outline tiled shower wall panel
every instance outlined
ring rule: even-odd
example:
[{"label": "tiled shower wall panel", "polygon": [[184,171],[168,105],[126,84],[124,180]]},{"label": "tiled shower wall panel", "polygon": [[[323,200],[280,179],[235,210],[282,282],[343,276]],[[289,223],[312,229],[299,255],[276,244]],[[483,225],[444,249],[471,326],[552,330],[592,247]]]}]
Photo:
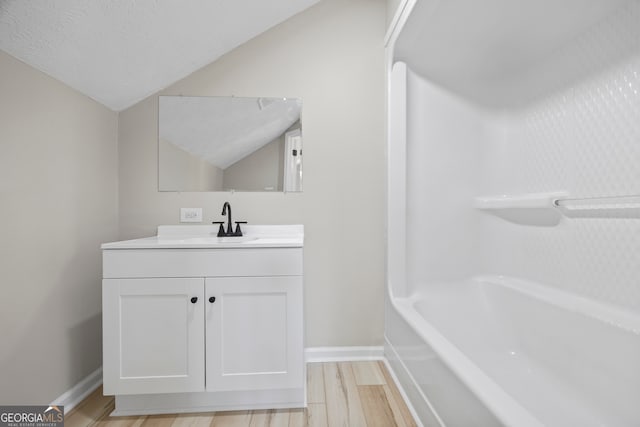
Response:
[{"label": "tiled shower wall panel", "polygon": [[[536,75],[557,75],[559,80],[555,89],[525,106],[505,113],[507,129],[503,140],[496,139],[488,144],[482,172],[484,195],[566,191],[571,198],[640,195],[640,1],[632,1],[624,8],[556,52],[523,78],[523,84],[529,84]],[[559,287],[569,291],[640,311],[640,218],[563,218],[559,225],[551,227],[513,224],[499,218],[484,215],[481,240],[486,244],[481,253],[484,273],[509,275]]]}]

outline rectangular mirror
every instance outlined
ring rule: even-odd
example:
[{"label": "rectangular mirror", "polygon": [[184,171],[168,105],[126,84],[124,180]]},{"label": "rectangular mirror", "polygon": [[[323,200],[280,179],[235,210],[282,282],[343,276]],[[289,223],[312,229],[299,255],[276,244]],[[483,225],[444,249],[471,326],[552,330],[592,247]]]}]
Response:
[{"label": "rectangular mirror", "polygon": [[295,192],[302,191],[302,137],[301,118],[302,100],[295,98],[203,97],[180,96],[159,96],[159,152],[159,191],[246,191]]}]

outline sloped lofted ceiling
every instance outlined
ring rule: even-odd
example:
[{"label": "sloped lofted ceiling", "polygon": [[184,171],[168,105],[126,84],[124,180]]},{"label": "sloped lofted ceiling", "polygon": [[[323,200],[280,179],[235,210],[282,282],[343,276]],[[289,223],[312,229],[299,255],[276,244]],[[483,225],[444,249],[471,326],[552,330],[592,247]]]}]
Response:
[{"label": "sloped lofted ceiling", "polygon": [[263,32],[318,2],[319,0],[59,0],[0,0],[0,49],[63,82],[115,111],[120,111],[181,79]]}]

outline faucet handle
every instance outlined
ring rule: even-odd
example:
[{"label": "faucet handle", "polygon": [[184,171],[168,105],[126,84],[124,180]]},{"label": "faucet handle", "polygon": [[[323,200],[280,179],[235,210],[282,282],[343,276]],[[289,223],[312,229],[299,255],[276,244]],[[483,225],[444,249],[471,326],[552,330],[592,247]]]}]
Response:
[{"label": "faucet handle", "polygon": [[234,221],[236,224],[236,228],[234,234],[237,236],[242,236],[242,232],[240,226],[240,224],[247,224],[247,221]]},{"label": "faucet handle", "polygon": [[219,224],[219,228],[217,236],[220,237],[226,236],[226,234],[223,227],[224,221],[215,221],[211,223],[214,224]]}]

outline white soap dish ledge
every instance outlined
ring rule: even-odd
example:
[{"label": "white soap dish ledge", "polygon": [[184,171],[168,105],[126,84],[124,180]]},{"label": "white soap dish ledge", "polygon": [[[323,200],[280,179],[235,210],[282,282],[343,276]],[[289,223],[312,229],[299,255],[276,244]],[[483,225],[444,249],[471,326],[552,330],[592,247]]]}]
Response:
[{"label": "white soap dish ledge", "polygon": [[558,200],[564,199],[568,196],[566,192],[549,192],[545,193],[528,193],[517,195],[503,195],[478,197],[474,199],[474,208],[491,213],[507,221],[514,223],[523,225],[546,226],[553,226],[559,223],[562,215],[556,204]]}]

